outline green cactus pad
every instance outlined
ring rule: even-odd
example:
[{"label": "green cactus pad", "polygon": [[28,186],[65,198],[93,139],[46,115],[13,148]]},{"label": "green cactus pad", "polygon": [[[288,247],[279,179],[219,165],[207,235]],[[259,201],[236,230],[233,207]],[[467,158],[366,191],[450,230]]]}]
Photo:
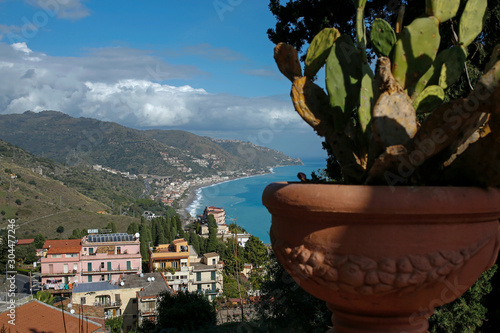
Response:
[{"label": "green cactus pad", "polygon": [[427,113],[431,111],[442,103],[444,99],[445,95],[443,88],[437,85],[428,86],[414,101],[413,106],[417,113]]},{"label": "green cactus pad", "polygon": [[382,19],[376,18],[373,23],[370,37],[372,43],[377,54],[385,56],[389,56],[390,53],[393,47],[396,42],[396,37],[395,33],[389,23]]},{"label": "green cactus pad", "polygon": [[420,78],[432,65],[436,56],[440,44],[439,23],[438,18],[432,17],[417,18],[408,26],[404,28],[391,53],[392,68],[392,72],[397,82],[405,89],[413,86]]},{"label": "green cactus pad", "polygon": [[368,64],[363,64],[362,69],[362,74],[360,96],[360,103],[358,109],[358,114],[359,120],[363,133],[365,133],[371,120],[371,111],[375,103],[374,98],[374,76],[372,71]]},{"label": "green cactus pad", "polygon": [[457,12],[460,5],[460,0],[426,0],[426,11],[428,16],[434,16],[441,22],[447,21],[455,16]]},{"label": "green cactus pad", "polygon": [[308,49],[306,57],[305,64],[304,75],[312,79],[316,75],[320,68],[324,65],[329,54],[331,48],[336,39],[341,35],[338,30],[334,28],[325,28],[319,33],[315,36]]},{"label": "green cactus pad", "polygon": [[482,30],[484,25],[485,17],[487,6],[487,0],[468,0],[460,20],[459,31],[459,42],[465,46],[470,45],[473,41],[479,34]]},{"label": "green cactus pad", "polygon": [[[424,90],[426,86],[435,85],[440,85],[444,90],[456,82],[460,77],[464,69],[466,57],[465,50],[460,46],[455,46],[451,48],[441,51],[436,58],[433,65],[429,69],[419,80],[415,86],[411,96],[414,101],[423,90]],[[442,70],[444,66],[445,70]]]},{"label": "green cactus pad", "polygon": [[336,112],[347,113],[349,114],[358,106],[361,82],[362,68],[362,63],[358,49],[354,45],[353,41],[349,35],[341,35],[335,42],[326,61],[326,86],[330,99],[330,103]]}]

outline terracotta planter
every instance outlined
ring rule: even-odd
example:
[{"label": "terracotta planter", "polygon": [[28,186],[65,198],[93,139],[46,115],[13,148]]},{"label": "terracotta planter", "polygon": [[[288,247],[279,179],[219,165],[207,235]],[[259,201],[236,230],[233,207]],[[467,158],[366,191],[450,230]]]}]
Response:
[{"label": "terracotta planter", "polygon": [[494,265],[500,245],[499,221],[500,213],[500,191],[496,189],[441,187],[389,187],[294,183],[272,183],[263,192],[263,203],[272,215],[271,240],[277,257],[298,284],[313,296],[326,301],[333,313],[332,320],[336,333],[386,332],[426,332],[428,327],[427,319],[436,307],[458,298],[477,280],[481,273]]}]

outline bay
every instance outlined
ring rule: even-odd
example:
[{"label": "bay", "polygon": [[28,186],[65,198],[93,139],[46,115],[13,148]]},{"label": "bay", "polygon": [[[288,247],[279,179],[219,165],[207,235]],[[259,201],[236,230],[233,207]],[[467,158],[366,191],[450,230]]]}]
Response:
[{"label": "bay", "polygon": [[272,169],[272,173],[233,180],[198,189],[196,195],[196,199],[188,206],[187,211],[193,216],[201,215],[206,206],[212,206],[224,208],[226,212],[226,223],[229,224],[234,222],[245,229],[249,233],[257,237],[265,243],[270,243],[269,232],[271,221],[271,216],[267,210],[262,204],[261,198],[263,190],[269,183],[281,181],[298,181],[297,173],[302,172],[310,177],[311,172],[324,168],[326,164],[325,159],[313,159],[303,160],[304,165],[277,167]]}]

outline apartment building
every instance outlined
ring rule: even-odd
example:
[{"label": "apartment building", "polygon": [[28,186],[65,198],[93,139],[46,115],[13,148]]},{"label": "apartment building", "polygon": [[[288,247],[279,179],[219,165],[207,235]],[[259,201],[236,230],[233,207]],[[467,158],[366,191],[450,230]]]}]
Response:
[{"label": "apartment building", "polygon": [[116,233],[114,234],[98,234],[85,236],[82,240],[80,259],[82,282],[108,281],[121,282],[127,274],[139,274],[142,272],[140,246],[138,235],[131,235],[124,233]]},{"label": "apartment building", "polygon": [[72,240],[46,240],[42,248],[41,269],[41,282],[45,289],[65,289],[67,285],[73,283],[81,281],[81,273],[80,256],[82,245],[82,241],[79,239],[74,239]]},{"label": "apartment building", "polygon": [[213,215],[217,224],[221,225],[225,224],[226,218],[225,210],[222,208],[211,206],[207,206],[204,211],[203,214],[203,219],[205,220],[207,219],[209,215]]},{"label": "apartment building", "polygon": [[150,271],[159,272],[163,273],[169,285],[173,290],[178,291],[200,292],[205,294],[209,300],[213,300],[217,296],[222,295],[222,290],[223,284],[222,273],[223,265],[217,253],[207,253],[200,257],[191,245],[190,247],[185,239],[176,239],[170,244],[161,244],[154,248],[149,248],[149,265]]}]

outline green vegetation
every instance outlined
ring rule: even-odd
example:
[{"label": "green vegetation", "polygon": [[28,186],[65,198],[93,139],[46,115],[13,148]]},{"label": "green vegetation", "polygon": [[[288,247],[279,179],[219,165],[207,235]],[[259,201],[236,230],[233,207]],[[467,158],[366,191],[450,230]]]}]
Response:
[{"label": "green vegetation", "polygon": [[40,301],[47,304],[52,305],[54,305],[53,304],[55,300],[51,293],[48,291],[43,291],[41,290],[36,293],[35,298]]},{"label": "green vegetation", "polygon": [[106,320],[105,323],[106,328],[110,330],[111,333],[118,333],[122,332],[123,324],[123,317],[121,316],[116,316],[118,317],[113,317]]},{"label": "green vegetation", "polygon": [[178,292],[174,295],[168,292],[164,292],[160,297],[158,320],[158,326],[164,329],[191,330],[199,329],[205,327],[212,327],[216,325],[216,315],[215,310],[211,303],[201,294],[195,293]]}]

